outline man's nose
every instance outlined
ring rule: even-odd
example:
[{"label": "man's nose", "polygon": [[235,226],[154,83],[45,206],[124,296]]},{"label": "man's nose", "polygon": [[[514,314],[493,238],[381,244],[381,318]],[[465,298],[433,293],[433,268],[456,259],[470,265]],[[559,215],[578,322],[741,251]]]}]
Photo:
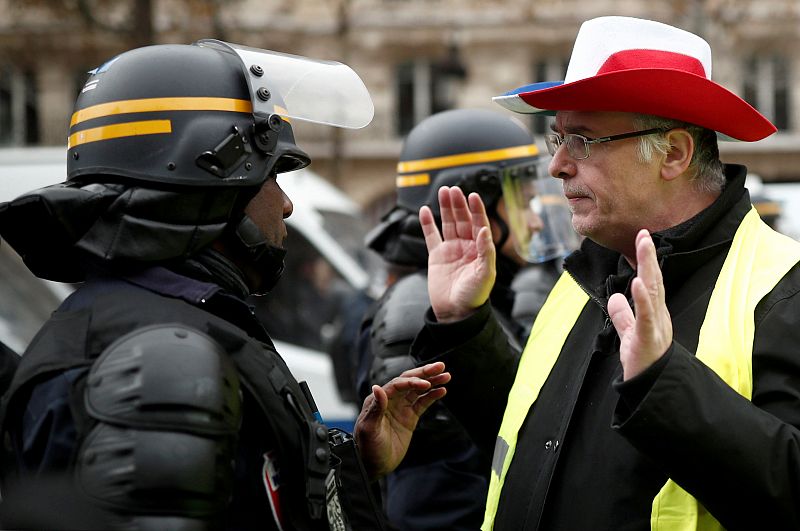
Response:
[{"label": "man's nose", "polygon": [[562,144],[551,158],[548,168],[550,175],[556,178],[564,179],[575,175],[576,167],[575,160],[569,155],[567,147]]}]

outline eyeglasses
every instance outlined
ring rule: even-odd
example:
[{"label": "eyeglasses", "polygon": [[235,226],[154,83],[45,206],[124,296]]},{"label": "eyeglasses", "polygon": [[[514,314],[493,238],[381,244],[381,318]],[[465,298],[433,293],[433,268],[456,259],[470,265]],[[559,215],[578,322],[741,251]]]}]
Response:
[{"label": "eyeglasses", "polygon": [[550,155],[554,156],[559,147],[564,143],[567,147],[568,152],[573,159],[582,160],[588,158],[590,154],[589,146],[592,144],[597,144],[630,138],[666,132],[670,129],[660,128],[654,128],[646,130],[626,133],[593,139],[591,139],[579,134],[565,134],[563,137],[556,133],[545,134],[545,141]]}]

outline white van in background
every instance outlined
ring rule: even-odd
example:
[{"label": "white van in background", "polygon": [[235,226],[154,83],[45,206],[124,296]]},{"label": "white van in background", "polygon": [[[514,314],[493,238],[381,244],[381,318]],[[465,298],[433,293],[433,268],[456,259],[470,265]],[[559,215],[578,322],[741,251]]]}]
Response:
[{"label": "white van in background", "polygon": [[[370,298],[366,295],[382,283],[382,265],[378,258],[364,249],[363,238],[366,231],[358,206],[338,189],[308,169],[279,175],[279,183],[294,203],[293,215],[286,220],[289,234],[285,272],[272,294],[252,299],[256,312],[275,341],[276,348],[299,381],[307,380],[324,420],[329,426],[351,430],[359,408],[347,388],[348,366],[335,365],[327,351],[341,330],[345,313],[359,311]],[[18,352],[22,352],[37,330],[64,297],[72,291],[71,286],[39,279],[30,273],[13,250],[0,243],[0,340]],[[10,200],[30,190],[64,181],[66,177],[66,148],[22,148],[0,149],[0,202]]]}]

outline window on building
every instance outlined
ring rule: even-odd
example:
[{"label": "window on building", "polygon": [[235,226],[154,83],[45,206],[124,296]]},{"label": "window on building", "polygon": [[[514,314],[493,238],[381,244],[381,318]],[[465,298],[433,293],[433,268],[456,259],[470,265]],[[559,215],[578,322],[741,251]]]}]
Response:
[{"label": "window on building", "polygon": [[457,50],[451,48],[445,58],[440,60],[420,59],[400,63],[396,68],[396,78],[397,110],[396,129],[398,136],[404,136],[419,122],[430,115],[456,107],[459,87],[466,76],[466,71],[459,58]]},{"label": "window on building", "polygon": [[791,107],[789,87],[790,79],[789,64],[786,56],[778,54],[752,56],[746,59],[744,67],[744,99],[756,108],[765,116],[780,130],[789,130],[792,125],[790,121]]},{"label": "window on building", "polygon": [[421,107],[421,105],[416,105],[415,90],[417,74],[416,62],[406,62],[398,65],[396,69],[397,118],[396,123],[397,131],[398,135],[403,136],[408,133],[413,126],[417,121],[417,107]]},{"label": "window on building", "polygon": [[34,76],[30,73],[22,71],[10,65],[0,65],[0,145],[21,145],[37,143],[39,138],[37,109],[36,104],[36,85]]}]

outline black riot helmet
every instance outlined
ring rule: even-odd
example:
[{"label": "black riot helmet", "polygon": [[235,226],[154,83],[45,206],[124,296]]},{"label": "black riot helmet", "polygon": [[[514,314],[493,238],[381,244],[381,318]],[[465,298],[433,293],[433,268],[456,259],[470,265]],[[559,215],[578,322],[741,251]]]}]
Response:
[{"label": "black riot helmet", "polygon": [[475,109],[459,109],[438,113],[424,120],[414,127],[405,139],[397,167],[397,205],[383,217],[382,223],[367,236],[367,245],[391,263],[424,267],[427,263],[427,252],[418,219],[418,209],[425,204],[431,207],[438,225],[442,224],[439,218],[438,189],[442,186],[458,186],[467,195],[475,191],[481,196],[489,216],[500,226],[502,233],[500,247],[516,224],[510,227],[497,215],[496,208],[501,196],[508,201],[514,193],[514,204],[518,204],[519,184],[525,179],[533,180],[542,173],[546,174],[546,161],[542,158],[531,134],[514,118],[491,111]]},{"label": "black riot helmet", "polygon": [[[233,230],[254,261],[265,253],[265,238],[244,213],[244,207],[271,175],[308,166],[310,159],[295,143],[291,123],[300,120],[350,128],[362,128],[371,121],[374,106],[362,81],[348,66],[332,61],[321,61],[212,40],[202,40],[190,45],[156,45],[124,52],[92,71],[76,102],[68,133],[68,182],[27,194],[14,202],[0,206],[0,220],[4,234],[38,276],[63,281],[79,280],[82,274],[72,254],[79,252],[110,263],[147,263],[186,258],[211,243],[227,230]],[[47,248],[58,249],[62,259],[54,263]],[[37,223],[50,231],[33,229]]]},{"label": "black riot helmet", "polygon": [[[285,171],[308,166],[309,157],[295,145],[290,125],[275,113],[255,115],[243,63],[237,54],[211,47],[196,45],[160,45],[135,49],[117,56],[92,72],[77,100],[70,124],[68,143],[68,179],[84,181],[107,180],[111,175],[124,182],[154,183],[193,187],[247,187],[261,185],[272,170]],[[279,104],[280,94],[269,94]]]}]

